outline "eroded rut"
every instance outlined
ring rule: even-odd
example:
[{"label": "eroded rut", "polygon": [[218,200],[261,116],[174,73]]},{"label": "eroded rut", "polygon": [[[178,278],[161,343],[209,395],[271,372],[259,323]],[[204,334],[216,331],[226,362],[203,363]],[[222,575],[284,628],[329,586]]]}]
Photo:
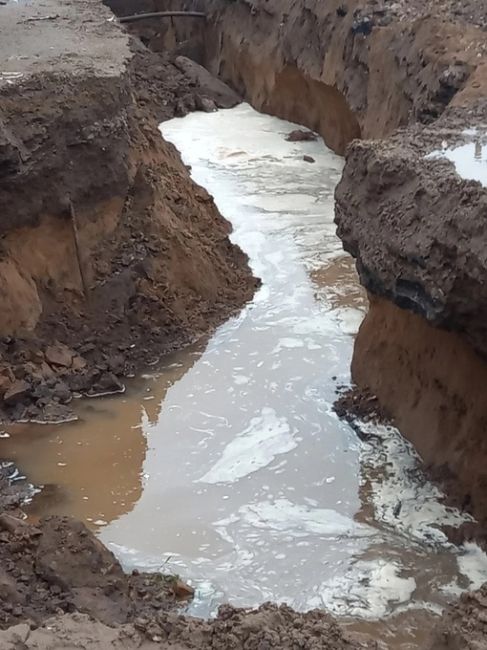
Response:
[{"label": "eroded rut", "polygon": [[447,542],[440,526],[461,524],[466,516],[442,504],[441,493],[423,478],[413,451],[394,429],[367,425],[374,437],[362,443],[349,426],[338,420],[332,409],[338,386],[348,383],[354,335],[367,306],[350,259],[344,255],[333,224],[333,194],[343,162],[319,141],[291,143],[284,136],[296,126],[258,113],[246,105],[212,114],[194,114],[161,124],[163,135],[179,148],[196,181],[211,191],[220,210],[234,225],[233,239],[249,256],[254,273],[262,279],[262,287],[241,314],[222,325],[210,339],[178,353],[131,384],[125,397],[79,402],[79,422],[56,427],[11,426],[3,451],[36,484],[45,486],[29,506],[30,517],[55,513],[71,514],[87,522],[128,568],[176,571],[196,586],[196,597],[188,611],[206,617],[222,602],[250,606],[269,600],[288,603],[297,609],[326,608],[359,629],[386,640],[388,647],[423,648],[426,620],[466,588],[476,588],[487,579],[487,559],[475,545],[456,547]]}]

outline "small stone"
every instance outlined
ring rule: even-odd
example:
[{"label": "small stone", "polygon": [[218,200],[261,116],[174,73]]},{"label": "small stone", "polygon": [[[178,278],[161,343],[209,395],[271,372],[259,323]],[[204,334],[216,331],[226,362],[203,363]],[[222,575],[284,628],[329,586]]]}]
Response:
[{"label": "small stone", "polygon": [[310,163],[314,163],[315,161],[316,160],[312,157],[308,155],[304,155],[303,158],[304,161]]},{"label": "small stone", "polygon": [[286,140],[290,142],[309,141],[315,141],[319,138],[314,132],[307,130],[302,130],[298,129],[291,132],[286,136]]},{"label": "small stone", "polygon": [[217,107],[214,101],[208,98],[204,97],[200,97],[198,96],[195,103],[198,110],[206,112],[213,112],[217,110]]},{"label": "small stone", "polygon": [[106,394],[121,393],[125,391],[125,387],[123,383],[116,377],[116,375],[110,372],[104,372],[101,376],[96,382],[89,394],[95,395],[100,394],[98,395]]},{"label": "small stone", "polygon": [[65,404],[69,402],[72,397],[71,392],[67,384],[61,381],[56,384],[52,390],[52,397],[61,403]]},{"label": "small stone", "polygon": [[1,367],[0,368],[0,376],[2,377],[6,377],[12,384],[15,380],[15,376],[10,366],[3,366]]},{"label": "small stone", "polygon": [[44,361],[41,364],[40,369],[40,373],[43,379],[48,379],[53,377],[54,376],[54,372],[52,368]]},{"label": "small stone", "polygon": [[65,367],[71,367],[73,358],[76,354],[69,348],[65,345],[58,342],[53,345],[48,347],[45,353],[46,360],[52,365],[60,366]]},{"label": "small stone", "polygon": [[117,374],[121,374],[124,368],[125,360],[124,356],[120,354],[115,354],[108,357],[107,361],[107,365],[112,372]]},{"label": "small stone", "polygon": [[16,404],[26,397],[31,388],[29,384],[24,380],[16,380],[8,389],[5,393],[3,397],[5,404],[12,405]]},{"label": "small stone", "polygon": [[183,600],[189,599],[193,597],[195,592],[194,588],[179,579],[176,579],[172,587],[175,597],[179,599],[185,599]]},{"label": "small stone", "polygon": [[5,394],[9,389],[12,383],[8,377],[0,375],[0,396],[4,396]]},{"label": "small stone", "polygon": [[80,354],[86,354],[95,350],[96,348],[95,344],[91,342],[87,342],[79,347],[78,350]]},{"label": "small stone", "polygon": [[76,371],[84,369],[87,365],[87,362],[83,357],[79,356],[75,356],[72,361],[72,369]]}]

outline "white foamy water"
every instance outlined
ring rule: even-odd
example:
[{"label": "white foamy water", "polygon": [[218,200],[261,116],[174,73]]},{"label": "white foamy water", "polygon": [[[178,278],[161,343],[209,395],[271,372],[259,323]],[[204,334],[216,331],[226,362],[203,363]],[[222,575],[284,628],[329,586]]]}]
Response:
[{"label": "white foamy water", "polygon": [[[31,459],[28,474],[36,481],[63,485],[62,509],[100,525],[99,534],[128,567],[176,571],[198,588],[189,612],[208,616],[224,601],[247,606],[270,600],[286,602],[299,609],[327,607],[339,615],[357,615],[369,620],[416,608],[439,610],[455,592],[476,585],[485,574],[486,558],[475,546],[461,549],[448,545],[439,527],[442,523],[460,524],[464,516],[441,505],[441,493],[420,475],[416,454],[394,429],[376,426],[371,432],[378,437],[366,444],[331,411],[338,383],[348,382],[354,335],[367,307],[350,258],[344,254],[335,233],[333,195],[343,162],[320,142],[288,143],[284,136],[296,126],[256,112],[245,104],[234,109],[210,114],[197,113],[162,124],[162,133],[179,148],[196,181],[207,188],[234,229],[232,239],[242,247],[263,284],[250,304],[216,331],[209,341],[177,354],[151,374],[147,374],[122,397],[80,404],[80,422],[27,442],[24,457]],[[52,460],[59,462],[46,476],[34,474]],[[302,160],[305,153],[316,159],[313,165]],[[49,511],[60,511],[59,501]]]}]

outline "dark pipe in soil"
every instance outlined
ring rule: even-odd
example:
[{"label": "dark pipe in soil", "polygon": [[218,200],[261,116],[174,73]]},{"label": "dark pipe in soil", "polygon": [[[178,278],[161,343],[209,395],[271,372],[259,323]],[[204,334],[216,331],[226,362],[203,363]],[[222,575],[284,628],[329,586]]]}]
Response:
[{"label": "dark pipe in soil", "polygon": [[158,18],[173,17],[185,17],[206,18],[206,14],[202,12],[192,11],[166,11],[162,12],[154,12],[150,13],[138,14],[127,16],[120,17],[119,20],[120,23],[124,23],[133,22],[146,19]]}]

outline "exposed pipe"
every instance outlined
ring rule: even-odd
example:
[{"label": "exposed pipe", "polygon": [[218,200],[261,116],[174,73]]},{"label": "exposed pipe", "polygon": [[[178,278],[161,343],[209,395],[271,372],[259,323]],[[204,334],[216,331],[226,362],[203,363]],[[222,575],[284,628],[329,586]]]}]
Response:
[{"label": "exposed pipe", "polygon": [[164,11],[162,12],[157,12],[138,14],[126,16],[121,17],[118,19],[120,23],[124,23],[133,22],[141,20],[154,18],[175,17],[185,17],[206,18],[206,14],[202,12],[192,11]]}]

